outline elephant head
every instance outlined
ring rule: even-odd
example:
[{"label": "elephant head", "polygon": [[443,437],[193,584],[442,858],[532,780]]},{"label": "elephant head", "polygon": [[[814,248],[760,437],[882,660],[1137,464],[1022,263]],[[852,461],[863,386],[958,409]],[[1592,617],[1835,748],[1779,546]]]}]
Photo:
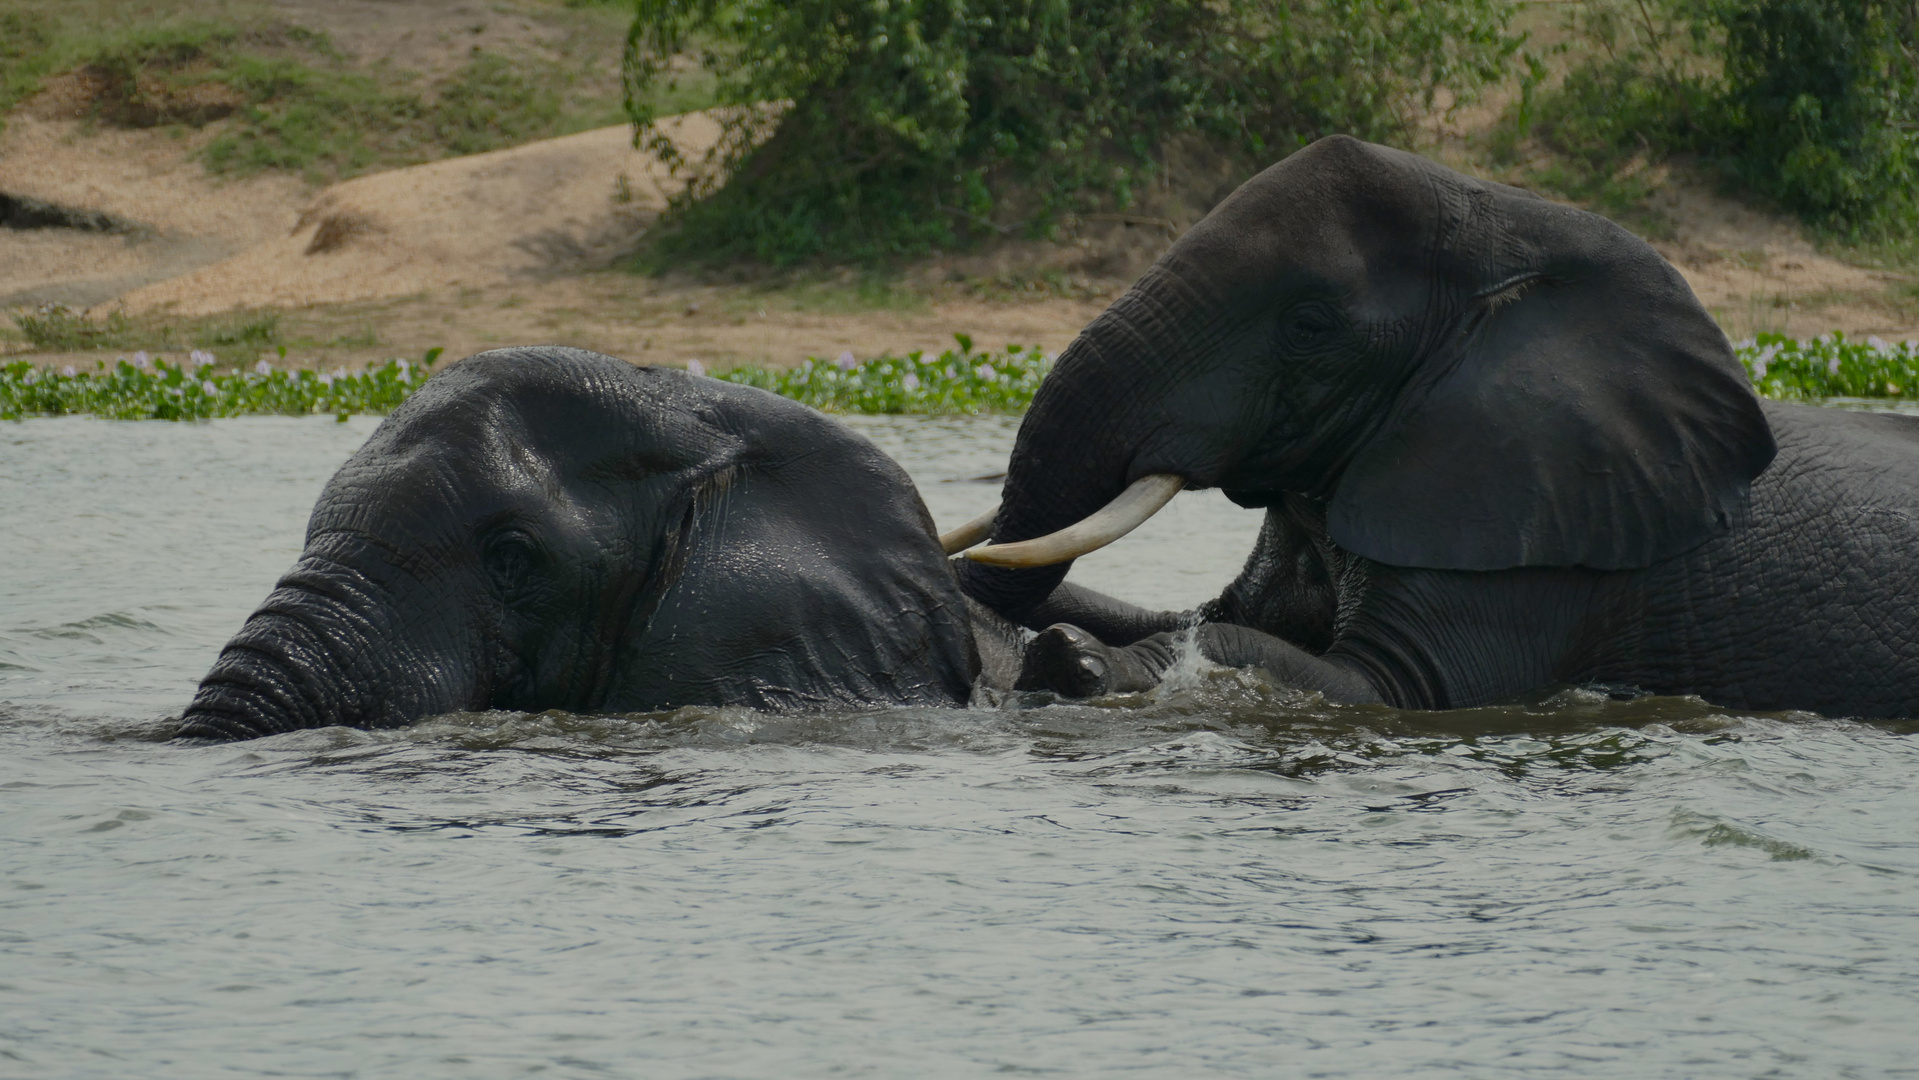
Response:
[{"label": "elephant head", "polygon": [[1178,241],[1063,353],[1020,427],[990,548],[976,549],[961,576],[971,595],[1018,619],[1065,576],[1066,560],[1136,524],[1180,487],[1218,487],[1244,506],[1270,505],[1287,493],[1323,500],[1330,537],[1348,551],[1389,565],[1487,571],[1526,566],[1636,567],[1689,549],[1728,528],[1744,512],[1750,484],[1775,453],[1770,429],[1728,343],[1677,272],[1647,245],[1610,221],[1506,186],[1475,180],[1407,153],[1336,136],[1307,147],[1248,181]]},{"label": "elephant head", "polygon": [[390,417],[328,483],[311,516],[304,553],[222,653],[183,717],[182,735],[238,738],[327,725],[391,726],[446,711],[482,709],[629,711],[705,703],[780,709],[965,702],[976,662],[963,599],[915,488],[898,465],[859,435],[805,407],[761,391],[562,347],[480,353],[440,373]]}]

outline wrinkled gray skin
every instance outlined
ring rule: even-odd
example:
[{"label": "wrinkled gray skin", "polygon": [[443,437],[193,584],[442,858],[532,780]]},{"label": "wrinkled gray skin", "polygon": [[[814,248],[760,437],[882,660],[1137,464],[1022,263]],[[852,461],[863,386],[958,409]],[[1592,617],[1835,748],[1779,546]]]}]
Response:
[{"label": "wrinkled gray skin", "polygon": [[965,704],[980,662],[966,604],[917,491],[901,468],[864,438],[809,409],[762,391],[564,348],[521,348],[478,354],[440,373],[386,421],[328,484],[313,511],[303,555],[225,649],[182,718],[181,735],[238,739],[330,724],[383,728],[458,709],[640,711],[703,703],[780,710]]},{"label": "wrinkled gray skin", "polygon": [[[1042,536],[1087,515],[1142,475],[1171,472],[1268,512],[1264,529],[1240,579],[1201,611],[1200,648],[1222,664],[1264,667],[1284,682],[1340,700],[1429,709],[1476,705],[1556,683],[1607,683],[1758,709],[1800,708],[1856,716],[1919,716],[1919,419],[1758,402],[1724,338],[1677,273],[1646,245],[1604,219],[1349,138],[1311,145],[1248,182],[1184,237],[1062,355],[1017,435],[995,541]],[[1168,664],[1176,620],[1059,584],[1066,567],[1016,571],[971,563],[960,575],[969,594],[1038,631],[1023,684],[1083,694],[1150,686]]]}]

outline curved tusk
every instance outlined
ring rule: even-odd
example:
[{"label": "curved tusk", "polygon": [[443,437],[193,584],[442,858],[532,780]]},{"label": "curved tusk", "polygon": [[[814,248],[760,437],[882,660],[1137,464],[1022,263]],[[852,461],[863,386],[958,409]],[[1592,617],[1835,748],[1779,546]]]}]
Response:
[{"label": "curved tusk", "polygon": [[991,532],[1001,505],[997,503],[981,515],[948,532],[941,534],[939,538],[945,553],[950,556],[972,547],[990,538]]},{"label": "curved tusk", "polygon": [[1036,567],[1052,565],[1079,557],[1109,544],[1133,530],[1166,505],[1184,486],[1184,478],[1171,474],[1154,474],[1136,480],[1121,494],[1100,510],[1075,524],[1043,537],[1012,543],[991,545],[966,551],[967,558],[994,565],[1013,567]]}]

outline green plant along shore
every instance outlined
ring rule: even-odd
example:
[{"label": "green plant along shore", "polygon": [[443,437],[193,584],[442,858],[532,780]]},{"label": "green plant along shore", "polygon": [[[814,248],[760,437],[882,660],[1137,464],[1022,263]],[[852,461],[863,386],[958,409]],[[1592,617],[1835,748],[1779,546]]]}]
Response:
[{"label": "green plant along shore", "polygon": [[419,363],[396,359],[358,373],[277,369],[263,360],[251,371],[215,374],[213,355],[196,350],[182,361],[152,360],[143,352],[117,359],[111,367],[101,361],[91,373],[74,367],[37,369],[23,360],[0,366],[0,418],[16,420],[28,415],[88,414],[111,419],[192,420],[252,414],[332,414],[342,421],[354,413],[387,413],[424,383],[441,349],[430,349]]},{"label": "green plant along shore", "polygon": [[[213,375],[211,354],[198,353],[178,364],[137,355],[89,370],[37,368],[22,360],[0,366],[0,418],[17,420],[32,415],[89,414],[106,418],[188,420],[251,414],[334,415],[389,412],[423,384],[441,350],[433,349],[418,364],[396,359],[358,373],[276,369],[264,362],[251,371]],[[1040,349],[1010,345],[1000,351],[975,351],[971,338],[956,334],[959,347],[930,358],[922,352],[857,361],[848,353],[834,360],[811,358],[789,370],[742,367],[717,373],[715,378],[768,390],[832,413],[955,415],[1022,412],[1052,364]],[[1836,333],[1804,342],[1769,333],[1734,346],[1760,394],[1768,397],[1808,401],[1834,397],[1919,400],[1919,350],[1909,343],[1850,340]]]}]

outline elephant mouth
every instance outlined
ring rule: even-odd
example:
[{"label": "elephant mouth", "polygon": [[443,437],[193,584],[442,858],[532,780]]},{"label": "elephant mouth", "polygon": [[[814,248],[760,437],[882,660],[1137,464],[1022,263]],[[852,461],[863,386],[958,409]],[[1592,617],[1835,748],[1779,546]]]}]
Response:
[{"label": "elephant mouth", "polygon": [[[1185,477],[1170,473],[1156,473],[1137,479],[1103,508],[1075,523],[1047,535],[1023,541],[967,549],[966,558],[995,566],[1026,568],[1050,566],[1069,561],[1099,549],[1123,537],[1160,511],[1186,484]],[[949,554],[968,546],[964,541],[977,535],[973,543],[986,539],[998,507],[941,538]]]}]

